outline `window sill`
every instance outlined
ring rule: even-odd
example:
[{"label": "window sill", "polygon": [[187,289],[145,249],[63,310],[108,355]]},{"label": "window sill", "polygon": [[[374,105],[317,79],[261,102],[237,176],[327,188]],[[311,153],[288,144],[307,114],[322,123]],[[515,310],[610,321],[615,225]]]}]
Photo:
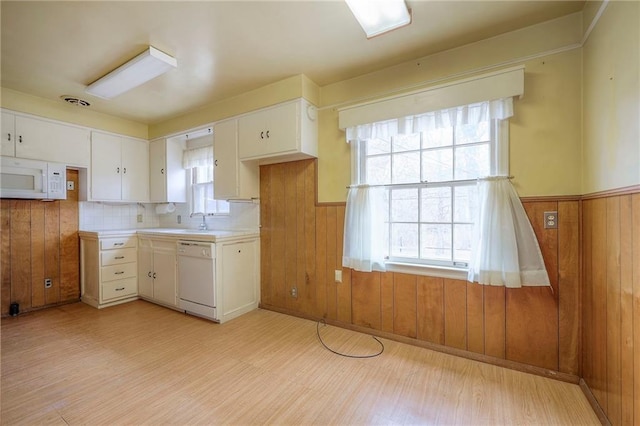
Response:
[{"label": "window sill", "polygon": [[421,265],[398,262],[390,262],[385,262],[387,271],[424,276],[446,278],[460,280],[466,280],[468,275],[468,270],[466,269],[440,266],[426,265]]}]

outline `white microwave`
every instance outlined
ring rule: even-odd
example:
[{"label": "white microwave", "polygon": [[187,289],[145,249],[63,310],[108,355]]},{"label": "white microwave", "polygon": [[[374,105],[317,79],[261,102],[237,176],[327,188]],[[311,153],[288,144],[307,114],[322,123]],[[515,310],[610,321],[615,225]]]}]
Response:
[{"label": "white microwave", "polygon": [[0,159],[0,198],[41,199],[66,199],[66,165],[64,164],[8,157],[1,156]]}]

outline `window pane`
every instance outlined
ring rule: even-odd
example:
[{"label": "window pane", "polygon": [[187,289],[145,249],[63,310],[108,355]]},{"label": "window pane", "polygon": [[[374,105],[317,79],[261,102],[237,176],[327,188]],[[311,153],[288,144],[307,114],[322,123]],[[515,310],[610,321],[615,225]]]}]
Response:
[{"label": "window pane", "polygon": [[420,133],[413,133],[415,134],[398,135],[393,138],[393,151],[398,152],[414,150],[420,150]]},{"label": "window pane", "polygon": [[454,187],[455,200],[454,217],[454,222],[473,222],[477,216],[478,210],[478,202],[476,185],[471,185],[469,186],[462,186]]},{"label": "window pane", "polygon": [[442,149],[423,151],[422,172],[423,179],[431,182],[448,181],[453,179],[453,166],[452,149]]},{"label": "window pane", "polygon": [[391,140],[374,139],[370,139],[363,142],[366,147],[366,151],[367,155],[386,154],[391,152]]},{"label": "window pane", "polygon": [[205,199],[204,201],[205,205],[205,213],[215,213],[216,211],[216,200],[214,200],[213,195],[213,184],[207,184],[203,187],[204,191],[204,195]]},{"label": "window pane", "polygon": [[471,246],[471,242],[473,229],[473,225],[468,225],[454,225],[454,261],[469,262],[470,258]]},{"label": "window pane", "polygon": [[390,156],[387,155],[383,156],[379,156],[367,158],[366,163],[366,183],[373,185],[390,183],[390,175],[391,171]]},{"label": "window pane", "polygon": [[423,259],[444,260],[451,260],[451,225],[442,225],[422,224],[420,228],[421,236],[421,253],[420,257]]},{"label": "window pane", "polygon": [[393,155],[392,179],[392,183],[416,183],[420,181],[420,151],[406,153]]},{"label": "window pane", "polygon": [[454,175],[456,180],[473,179],[480,177],[487,176],[490,174],[490,161],[489,154],[490,148],[488,143],[479,145],[460,147],[455,149],[456,162]]},{"label": "window pane", "polygon": [[413,189],[407,189],[391,190],[392,203],[391,216],[391,222],[418,222],[418,189]]},{"label": "window pane", "polygon": [[417,258],[418,256],[418,224],[392,224],[392,237],[391,256]]},{"label": "window pane", "polygon": [[421,190],[421,222],[451,222],[451,210],[452,208],[451,187],[445,187],[443,188],[426,188]]},{"label": "window pane", "polygon": [[455,133],[456,139],[456,145],[480,142],[485,142],[490,140],[489,122],[485,121],[475,124],[461,125],[456,127]]},{"label": "window pane", "polygon": [[453,128],[449,127],[447,128],[443,128],[437,129],[423,133],[424,141],[424,148],[432,148],[445,146],[449,146],[453,144]]},{"label": "window pane", "polygon": [[192,169],[193,183],[197,184],[200,183],[213,182],[213,166],[208,167],[196,167]]}]

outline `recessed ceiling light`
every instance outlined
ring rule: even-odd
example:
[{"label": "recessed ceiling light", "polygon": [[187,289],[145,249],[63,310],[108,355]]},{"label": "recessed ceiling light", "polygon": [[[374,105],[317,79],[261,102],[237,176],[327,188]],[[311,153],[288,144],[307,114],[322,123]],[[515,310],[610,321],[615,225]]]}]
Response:
[{"label": "recessed ceiling light", "polygon": [[89,107],[90,103],[88,101],[71,96],[65,95],[63,95],[59,97],[66,102],[73,105],[84,107]]},{"label": "recessed ceiling light", "polygon": [[368,39],[400,27],[411,24],[411,14],[406,5],[404,0],[345,0],[348,6],[365,32]]}]

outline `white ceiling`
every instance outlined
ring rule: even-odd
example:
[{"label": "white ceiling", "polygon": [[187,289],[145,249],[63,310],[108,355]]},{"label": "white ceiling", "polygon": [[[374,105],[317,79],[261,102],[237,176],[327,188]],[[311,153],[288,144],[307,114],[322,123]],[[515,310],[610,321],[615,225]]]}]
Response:
[{"label": "white ceiling", "polygon": [[[582,10],[585,1],[405,1],[412,10],[413,21],[411,25],[368,41],[345,3],[338,0],[290,1],[135,1],[122,2],[98,1],[38,2],[1,0],[1,86],[44,98],[58,100],[61,95],[72,95],[89,101],[93,110],[150,124],[168,119],[215,101],[230,97],[300,73],[322,86],[427,55]],[[177,58],[178,68],[110,101],[102,100],[83,93],[87,85],[144,50],[149,44]]]}]

